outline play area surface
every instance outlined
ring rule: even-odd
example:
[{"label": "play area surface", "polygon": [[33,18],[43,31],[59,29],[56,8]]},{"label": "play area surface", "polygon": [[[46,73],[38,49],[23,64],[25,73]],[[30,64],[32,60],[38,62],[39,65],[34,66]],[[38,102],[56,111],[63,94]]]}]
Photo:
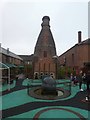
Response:
[{"label": "play area surface", "polygon": [[[19,80],[14,80],[13,84],[10,85],[10,91],[8,91],[8,87],[7,84],[3,85],[1,90],[2,96],[1,95],[2,103],[1,109],[2,111],[2,119],[4,119],[8,120],[14,118],[29,118],[33,120],[38,120],[41,118],[46,118],[46,119],[47,120],[47,118],[57,119],[60,118],[58,119],[64,120],[62,119],[71,120],[77,119],[80,120],[89,120],[90,116],[90,102],[85,100],[86,94],[87,96],[86,85],[84,84],[83,83],[82,87],[84,91],[80,91],[78,85],[75,86],[71,85],[70,94],[66,93],[66,92],[61,89],[61,93],[59,89],[59,96],[61,97],[55,97],[55,99],[52,99],[52,96],[49,96],[48,99],[43,99],[47,97],[44,96],[40,97],[41,98],[35,96],[35,93],[34,96],[32,94],[28,94],[28,90],[27,86],[29,82],[29,93],[30,93],[37,88],[41,86],[41,82],[40,80],[22,79],[17,79]],[[63,88],[67,91],[68,91],[67,87],[65,88],[65,85],[71,80],[62,79],[64,80],[56,80],[58,84],[57,83],[57,88]],[[64,92],[65,92],[64,98],[63,96]]]}]

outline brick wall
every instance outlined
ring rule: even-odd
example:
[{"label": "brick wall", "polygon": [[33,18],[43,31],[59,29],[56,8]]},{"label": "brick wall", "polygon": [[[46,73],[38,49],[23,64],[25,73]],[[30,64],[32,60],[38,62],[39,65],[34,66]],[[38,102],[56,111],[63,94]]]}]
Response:
[{"label": "brick wall", "polygon": [[59,57],[60,64],[62,64],[63,66],[64,62],[64,58],[66,58],[66,66],[72,67],[73,69],[73,67],[77,68],[81,69],[80,68],[84,67],[84,62],[89,62],[90,61],[90,57],[89,53],[90,49],[90,45],[88,44],[82,44],[78,45],[79,44],[76,45],[70,49],[60,56]]}]

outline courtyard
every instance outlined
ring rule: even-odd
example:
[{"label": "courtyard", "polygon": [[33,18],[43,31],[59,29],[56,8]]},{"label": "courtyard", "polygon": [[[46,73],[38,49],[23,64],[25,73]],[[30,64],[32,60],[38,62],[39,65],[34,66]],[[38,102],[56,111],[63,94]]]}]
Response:
[{"label": "courtyard", "polygon": [[[85,91],[80,91],[78,85],[74,86],[65,83],[69,83],[70,80],[64,79],[56,80],[57,84],[57,88],[63,88],[67,90],[71,94],[66,95],[66,96],[54,99],[52,99],[52,97],[47,98],[49,99],[38,98],[34,96],[30,95],[28,95],[27,85],[28,83],[30,84],[29,89],[30,91],[34,88],[41,86],[41,80],[33,80],[33,82],[32,83],[32,79],[21,79],[21,78],[19,79],[14,81],[10,86],[10,91],[8,91],[8,87],[7,84],[5,84],[3,85],[1,90],[2,94],[2,116],[5,120],[5,118],[9,119],[14,118],[29,118],[33,120],[35,119],[39,120],[39,118],[53,118],[58,119],[56,118],[63,119],[67,118],[66,119],[70,120],[70,118],[73,119],[79,118],[81,120],[87,120],[89,117],[90,107],[90,102],[87,102],[85,99],[87,93],[85,84],[82,85],[82,87],[84,90]],[[70,85],[69,86],[69,87],[66,86]],[[61,96],[63,96],[62,94]]]}]

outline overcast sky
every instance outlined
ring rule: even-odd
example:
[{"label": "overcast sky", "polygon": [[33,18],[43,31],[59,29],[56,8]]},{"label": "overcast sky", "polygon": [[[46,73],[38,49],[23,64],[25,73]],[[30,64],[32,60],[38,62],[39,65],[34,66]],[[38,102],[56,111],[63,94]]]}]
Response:
[{"label": "overcast sky", "polygon": [[60,55],[68,49],[73,46],[78,42],[77,35],[78,31],[82,31],[82,41],[88,38],[88,0],[83,1],[79,0],[64,1],[62,2],[59,0],[34,0],[1,0],[0,3],[0,42],[2,43],[2,47],[7,48],[11,49],[9,50],[17,54],[28,55],[33,54],[34,52],[34,48],[39,34],[41,30],[42,17],[47,15],[48,16],[50,17],[50,24],[52,33],[55,41],[57,53],[57,55]]}]

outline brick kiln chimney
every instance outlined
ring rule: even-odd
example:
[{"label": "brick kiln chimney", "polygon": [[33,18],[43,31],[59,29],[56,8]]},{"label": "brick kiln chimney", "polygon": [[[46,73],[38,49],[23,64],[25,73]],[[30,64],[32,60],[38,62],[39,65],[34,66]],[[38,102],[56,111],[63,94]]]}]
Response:
[{"label": "brick kiln chimney", "polygon": [[80,31],[78,31],[78,43],[81,43],[82,38],[82,34],[81,36],[82,32]]},{"label": "brick kiln chimney", "polygon": [[43,57],[43,51],[45,51],[49,54],[47,55],[52,57],[55,56],[56,56],[56,48],[54,40],[52,33],[50,29],[50,25],[49,24],[50,20],[49,16],[45,16],[42,18],[42,22],[43,21],[41,25],[42,27],[42,28],[38,37],[35,48],[34,53],[35,55],[39,57]]},{"label": "brick kiln chimney", "polygon": [[42,75],[50,75],[54,78],[56,78],[56,69],[55,65],[56,65],[54,60],[53,57],[57,55],[56,52],[56,48],[55,43],[50,27],[50,20],[49,16],[45,16],[42,18],[41,29],[41,30],[36,43],[34,51],[34,69],[33,67],[34,71],[33,70],[34,74],[34,78],[36,78],[34,79],[41,78]]}]

